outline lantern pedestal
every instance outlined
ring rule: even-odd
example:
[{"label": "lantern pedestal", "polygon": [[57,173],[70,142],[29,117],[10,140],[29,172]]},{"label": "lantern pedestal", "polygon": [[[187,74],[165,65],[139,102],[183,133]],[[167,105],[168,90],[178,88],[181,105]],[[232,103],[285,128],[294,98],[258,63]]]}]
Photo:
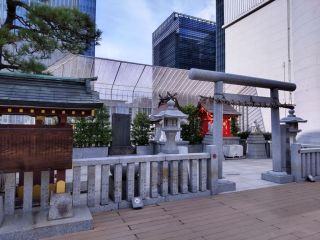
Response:
[{"label": "lantern pedestal", "polygon": [[175,154],[179,153],[179,152],[176,141],[175,140],[176,135],[178,131],[180,131],[181,130],[176,128],[174,129],[163,128],[163,130],[165,133],[167,141],[165,143],[162,149],[162,153],[169,154]]}]

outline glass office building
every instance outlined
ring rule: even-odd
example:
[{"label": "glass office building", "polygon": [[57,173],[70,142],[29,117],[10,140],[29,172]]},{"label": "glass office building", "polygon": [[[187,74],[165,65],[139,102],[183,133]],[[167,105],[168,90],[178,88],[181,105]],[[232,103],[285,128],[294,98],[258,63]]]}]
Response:
[{"label": "glass office building", "polygon": [[[94,23],[96,23],[96,0],[78,0],[76,1],[78,5],[77,6],[80,11],[89,15]],[[89,56],[95,56],[95,46],[93,43],[90,48],[84,53],[84,55]]]},{"label": "glass office building", "polygon": [[[44,3],[49,5],[53,7],[59,7],[76,8],[80,11],[89,15],[94,22],[95,24],[96,20],[96,0],[21,0],[24,2],[29,4],[34,3]],[[0,0],[0,24],[3,24],[6,18],[6,0]],[[84,54],[84,55],[89,56],[95,56],[95,47],[93,43],[92,45]],[[25,14],[25,10],[22,8],[17,7],[17,11],[20,16],[26,15]]]},{"label": "glass office building", "polygon": [[222,27],[224,24],[224,0],[216,0],[216,71],[225,72],[225,31]]},{"label": "glass office building", "polygon": [[196,68],[210,70],[215,70],[216,64],[215,60],[216,56],[216,25],[214,22],[174,12],[160,25],[152,35],[153,45],[153,65],[185,69]]}]

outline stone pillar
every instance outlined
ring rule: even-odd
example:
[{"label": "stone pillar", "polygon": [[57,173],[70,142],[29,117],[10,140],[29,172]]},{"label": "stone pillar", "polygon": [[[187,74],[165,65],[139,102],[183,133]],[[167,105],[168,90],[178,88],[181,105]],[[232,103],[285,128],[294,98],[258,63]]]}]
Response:
[{"label": "stone pillar", "polygon": [[[218,175],[219,179],[221,179],[223,175],[223,166],[222,166],[224,158],[223,151],[223,137],[222,133],[223,123],[223,104],[218,102],[214,101],[213,108],[213,122],[214,120],[213,127],[213,145],[217,146],[218,156]],[[220,81],[215,83],[214,93],[214,97],[219,97],[223,95],[223,83],[224,82]]]},{"label": "stone pillar", "polygon": [[0,227],[1,227],[4,220],[4,207],[3,196],[0,195]]},{"label": "stone pillar", "polygon": [[207,165],[207,169],[208,183],[207,181],[208,188],[211,192],[212,195],[214,195],[218,193],[218,170],[217,151],[217,147],[213,145],[206,145],[204,151],[210,154],[210,158],[208,160]]},{"label": "stone pillar", "polygon": [[5,216],[6,215],[13,215],[15,210],[15,206],[16,182],[16,174],[14,173],[7,173],[6,175],[5,188],[4,207]]},{"label": "stone pillar", "polygon": [[[280,127],[280,120],[279,107],[275,107],[277,108],[271,108],[271,118],[272,138],[272,155],[273,171],[276,172],[280,172],[282,171],[281,156],[281,137],[280,132],[281,134]],[[274,101],[278,101],[279,99],[279,93],[278,89],[271,89],[271,97]]]},{"label": "stone pillar", "polygon": [[[279,108],[277,107],[275,108],[271,108],[271,116],[272,138],[272,160],[273,166],[272,170],[264,173],[262,173],[261,178],[264,180],[282,184],[291,182],[294,180],[292,175],[288,175],[286,171],[282,168],[284,164],[283,163],[286,159],[282,159],[281,136],[280,118],[279,113]],[[279,97],[278,89],[271,89],[271,98],[278,103]]]}]

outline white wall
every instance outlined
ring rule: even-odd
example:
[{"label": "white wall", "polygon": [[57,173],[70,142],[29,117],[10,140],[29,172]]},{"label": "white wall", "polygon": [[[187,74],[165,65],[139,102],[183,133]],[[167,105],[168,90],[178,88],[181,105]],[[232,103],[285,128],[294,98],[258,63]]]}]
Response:
[{"label": "white wall", "polygon": [[[287,4],[287,0],[276,0],[225,29],[226,63],[226,72],[284,81],[288,81],[288,57]],[[270,109],[261,109],[265,127],[267,131],[271,131]],[[280,92],[280,98],[281,102],[289,102],[289,93]],[[269,89],[258,89],[258,95],[263,96],[270,96]],[[281,111],[281,117],[285,116],[286,112],[283,108]],[[227,91],[231,91],[230,87]]]},{"label": "white wall", "polygon": [[292,71],[294,80],[297,85],[297,89],[295,92],[295,100],[297,104],[296,109],[296,114],[301,117],[308,120],[308,124],[301,124],[301,129],[306,132],[307,131],[312,132],[320,130],[320,123],[319,125],[320,117],[320,0],[297,1],[295,0],[292,3],[292,44],[293,66],[293,71]]}]

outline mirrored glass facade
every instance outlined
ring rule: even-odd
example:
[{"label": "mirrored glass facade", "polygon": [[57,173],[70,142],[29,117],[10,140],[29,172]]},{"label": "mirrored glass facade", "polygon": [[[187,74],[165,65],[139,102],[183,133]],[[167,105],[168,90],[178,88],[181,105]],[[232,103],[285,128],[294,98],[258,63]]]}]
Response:
[{"label": "mirrored glass facade", "polygon": [[216,34],[216,71],[225,72],[225,31],[222,27],[224,24],[224,0],[216,0],[216,29],[217,27]]},{"label": "mirrored glass facade", "polygon": [[174,12],[163,22],[153,34],[153,65],[158,66],[163,66],[184,69],[197,68],[209,70],[215,70],[216,46],[216,25],[214,22]]}]

